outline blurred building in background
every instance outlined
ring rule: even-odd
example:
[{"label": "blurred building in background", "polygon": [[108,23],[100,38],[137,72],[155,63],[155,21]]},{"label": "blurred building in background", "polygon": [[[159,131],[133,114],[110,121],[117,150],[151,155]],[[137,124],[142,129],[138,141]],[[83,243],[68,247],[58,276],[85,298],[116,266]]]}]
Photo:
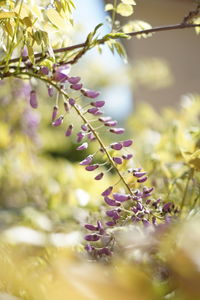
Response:
[{"label": "blurred building in background", "polygon": [[[186,29],[182,30],[175,30],[163,32],[159,32],[155,34],[150,38],[144,39],[139,39],[135,38],[126,42],[126,48],[128,52],[129,62],[133,62],[137,66],[135,71],[139,73],[140,77],[139,83],[134,90],[134,98],[136,102],[142,101],[146,101],[152,104],[157,108],[167,105],[177,105],[180,99],[180,96],[186,93],[200,93],[200,73],[199,66],[200,58],[199,54],[200,40],[200,36],[196,35],[194,29]],[[143,20],[154,26],[159,26],[180,23],[186,14],[195,8],[195,0],[138,0],[135,9],[135,14],[130,18]],[[160,71],[154,77],[154,68],[159,67],[158,58],[164,63]],[[142,78],[145,74],[140,73],[146,73],[147,78]],[[137,73],[132,76],[137,78]],[[137,63],[142,60],[145,63]],[[170,71],[166,70],[168,66]]]}]

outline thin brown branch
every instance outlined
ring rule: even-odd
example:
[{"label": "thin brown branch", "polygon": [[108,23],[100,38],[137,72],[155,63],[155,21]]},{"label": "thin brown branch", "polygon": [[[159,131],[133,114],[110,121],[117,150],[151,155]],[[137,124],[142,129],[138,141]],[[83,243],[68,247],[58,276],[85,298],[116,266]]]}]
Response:
[{"label": "thin brown branch", "polygon": [[[182,29],[199,27],[200,25],[200,24],[193,24],[187,23],[181,22],[183,23],[178,24],[162,26],[158,27],[154,27],[150,29],[143,30],[127,33],[127,35],[131,36],[131,37],[143,34],[150,34],[150,33],[166,31],[173,30]],[[54,54],[56,54],[68,52],[73,50],[87,47],[87,42],[83,42],[85,43],[82,43],[74,45],[67,47],[56,49],[53,50]],[[97,40],[96,43],[96,44],[101,45],[99,44],[104,44],[107,40],[106,36],[102,38]],[[21,58],[22,57],[16,57],[18,58],[11,59],[9,62],[9,64],[18,62]],[[45,53],[37,53],[33,56],[35,56],[35,58],[40,58],[47,54]],[[28,56],[24,56],[22,59],[23,62],[27,61],[29,58]],[[111,37],[111,39],[117,39],[117,37]]]}]

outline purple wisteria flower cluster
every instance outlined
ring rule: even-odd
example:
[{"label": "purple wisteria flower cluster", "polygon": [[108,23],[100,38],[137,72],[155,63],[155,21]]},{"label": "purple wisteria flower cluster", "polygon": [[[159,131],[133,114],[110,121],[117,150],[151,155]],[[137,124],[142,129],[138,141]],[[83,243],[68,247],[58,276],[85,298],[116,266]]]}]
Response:
[{"label": "purple wisteria flower cluster", "polygon": [[[176,209],[171,202],[163,203],[160,198],[156,199],[151,196],[155,188],[145,185],[148,179],[147,173],[140,167],[131,168],[127,169],[128,164],[134,155],[127,150],[134,144],[131,139],[122,139],[107,146],[105,146],[100,136],[99,129],[118,135],[124,134],[125,128],[117,127],[118,123],[109,116],[103,116],[102,109],[106,102],[102,100],[96,100],[100,95],[99,91],[90,90],[83,87],[80,76],[69,76],[70,72],[70,65],[64,65],[62,66],[54,67],[52,71],[45,67],[41,68],[40,73],[47,83],[49,97],[53,97],[57,88],[58,93],[64,96],[62,108],[63,113],[59,114],[60,109],[57,96],[52,113],[52,126],[57,127],[63,124],[66,115],[73,109],[77,112],[82,121],[80,125],[80,129],[76,134],[76,142],[79,144],[75,150],[82,151],[87,149],[90,142],[97,141],[99,145],[96,152],[85,157],[80,163],[86,171],[95,173],[94,178],[97,181],[102,179],[106,173],[113,169],[117,174],[124,187],[124,192],[118,192],[115,184],[105,189],[101,194],[106,208],[104,217],[102,221],[98,220],[95,225],[90,224],[86,224],[85,228],[90,232],[84,237],[87,242],[85,248],[93,258],[111,255],[115,247],[115,240],[111,229],[134,224],[140,224],[143,226],[158,226],[161,222],[165,222],[166,216],[168,214],[174,213]],[[38,102],[36,93],[33,89],[30,93],[30,105],[34,108],[38,108]],[[68,124],[64,136],[69,137],[73,134],[74,128],[73,124]],[[103,153],[106,161],[100,164],[95,157],[96,153]],[[83,96],[91,101],[87,105],[81,106],[79,101]]]}]

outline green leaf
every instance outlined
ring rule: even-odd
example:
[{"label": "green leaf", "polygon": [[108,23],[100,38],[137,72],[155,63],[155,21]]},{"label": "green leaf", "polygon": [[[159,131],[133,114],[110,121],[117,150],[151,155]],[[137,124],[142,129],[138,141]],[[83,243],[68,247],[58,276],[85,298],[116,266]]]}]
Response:
[{"label": "green leaf", "polygon": [[134,12],[132,5],[120,3],[117,7],[117,13],[121,15],[122,16],[127,17],[133,14],[133,10]]},{"label": "green leaf", "polygon": [[113,10],[114,7],[113,4],[109,3],[105,5],[105,11],[108,11]]},{"label": "green leaf", "polygon": [[66,20],[62,18],[58,12],[56,10],[52,9],[48,9],[46,14],[47,14],[48,19],[50,20],[52,24],[58,28],[63,30],[66,27],[67,23],[66,25]]}]

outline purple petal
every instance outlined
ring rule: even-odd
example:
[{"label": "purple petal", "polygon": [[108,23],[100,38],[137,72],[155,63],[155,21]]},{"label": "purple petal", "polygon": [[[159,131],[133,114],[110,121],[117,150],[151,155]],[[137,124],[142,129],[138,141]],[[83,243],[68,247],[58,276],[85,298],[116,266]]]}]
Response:
[{"label": "purple petal", "polygon": [[78,132],[77,135],[77,142],[80,143],[85,136],[85,133],[82,132]]},{"label": "purple petal", "polygon": [[48,67],[42,66],[40,70],[40,72],[44,75],[48,75],[49,74],[49,70]]},{"label": "purple petal", "polygon": [[63,122],[64,117],[62,116],[64,115],[62,115],[51,124],[55,127],[56,127],[60,126]]},{"label": "purple petal", "polygon": [[49,97],[53,97],[54,95],[54,91],[55,91],[53,87],[52,86],[48,86],[48,93]]},{"label": "purple petal", "polygon": [[65,82],[68,78],[68,76],[67,76],[69,73],[71,68],[70,65],[65,65],[58,67],[55,71],[53,75],[53,80],[57,81],[58,82]]},{"label": "purple petal", "polygon": [[116,134],[123,134],[125,131],[125,129],[123,128],[111,128],[109,131]]},{"label": "purple petal", "polygon": [[88,113],[95,114],[97,111],[98,113],[98,108],[94,107],[95,108],[91,108],[87,110]]},{"label": "purple petal", "polygon": [[103,248],[99,250],[98,249],[98,254],[101,255],[106,254],[104,255],[110,256],[112,254],[111,250],[106,247]]},{"label": "purple petal", "polygon": [[122,164],[123,161],[122,160],[120,157],[113,157],[113,161],[117,164],[120,164],[118,165]]},{"label": "purple petal", "polygon": [[100,108],[104,106],[105,105],[105,101],[98,101],[94,102],[91,102],[90,104],[95,107]]},{"label": "purple petal", "polygon": [[56,118],[58,110],[58,106],[56,106],[58,105],[54,106],[52,114],[52,120],[53,122]]},{"label": "purple petal", "polygon": [[109,115],[108,117],[100,117],[98,120],[101,122],[107,122],[111,120],[112,119]]},{"label": "purple petal", "polygon": [[93,179],[97,180],[101,180],[103,178],[104,174],[103,172],[101,173],[100,173]]},{"label": "purple petal", "polygon": [[88,135],[88,139],[91,141],[97,140],[96,139],[96,138],[92,132],[91,131]]},{"label": "purple petal", "polygon": [[72,84],[77,84],[80,80],[81,78],[77,76],[75,77],[70,77],[68,78],[68,82]]},{"label": "purple petal", "polygon": [[89,230],[93,231],[97,231],[98,229],[98,227],[90,224],[86,224],[84,227]]},{"label": "purple petal", "polygon": [[110,144],[110,147],[115,150],[121,150],[123,146],[122,145],[120,142],[118,142]]},{"label": "purple petal", "polygon": [[100,238],[100,236],[96,234],[89,234],[91,235],[86,235],[85,238],[85,240],[90,241],[98,241]]},{"label": "purple petal", "polygon": [[111,193],[113,189],[113,187],[111,186],[109,187],[103,192],[102,193],[101,195],[104,196],[109,196]]},{"label": "purple petal", "polygon": [[95,165],[90,165],[85,168],[87,171],[92,171],[96,170],[99,166],[98,164],[93,164]]},{"label": "purple petal", "polygon": [[73,126],[74,125],[70,124],[65,133],[66,138],[67,137],[71,136],[73,130]]},{"label": "purple petal", "polygon": [[83,131],[87,131],[88,129],[87,125],[85,124],[84,123],[81,127],[81,128]]},{"label": "purple petal", "polygon": [[75,84],[70,85],[70,88],[76,90],[80,90],[81,89],[83,85],[79,83]]},{"label": "purple petal", "polygon": [[128,147],[132,145],[133,143],[133,141],[131,140],[127,140],[122,142],[124,147]]},{"label": "purple petal", "polygon": [[32,108],[36,109],[38,106],[37,98],[36,91],[32,90],[30,93],[30,104]]},{"label": "purple petal", "polygon": [[112,218],[114,219],[112,220],[116,220],[120,218],[120,216],[117,211],[118,210],[109,210],[111,211],[106,211],[106,215]]},{"label": "purple petal", "polygon": [[115,193],[114,192],[113,197],[116,201],[122,202],[126,201],[130,199],[130,195]]},{"label": "purple petal", "polygon": [[69,99],[69,104],[72,106],[74,106],[76,102],[74,102],[76,101],[72,98]]},{"label": "purple petal", "polygon": [[104,201],[110,206],[120,206],[121,204],[121,203],[114,201],[116,200],[110,199],[110,198],[106,196],[105,198],[104,196]]},{"label": "purple petal", "polygon": [[117,225],[116,224],[116,222],[114,221],[108,221],[110,222],[106,222],[106,225],[110,227]]},{"label": "purple petal", "polygon": [[138,183],[142,183],[146,181],[148,178],[146,175],[145,177],[143,177],[137,180]]},{"label": "purple petal", "polygon": [[142,176],[146,175],[146,172],[133,172],[133,176],[135,176],[137,178],[144,177]]},{"label": "purple petal", "polygon": [[141,211],[143,210],[143,205],[139,202],[137,202],[137,209]]},{"label": "purple petal", "polygon": [[86,150],[88,147],[88,143],[86,142],[76,148],[76,150]]},{"label": "purple petal", "polygon": [[105,122],[105,124],[104,125],[108,127],[112,127],[117,125],[119,123],[115,120],[110,120],[112,121]]},{"label": "purple petal", "polygon": [[89,155],[89,156],[84,159],[84,160],[79,163],[81,165],[88,165],[92,162],[93,158],[93,155]]},{"label": "purple petal", "polygon": [[100,94],[100,92],[86,89],[82,89],[81,91],[84,96],[91,98],[95,98],[99,96]]}]

